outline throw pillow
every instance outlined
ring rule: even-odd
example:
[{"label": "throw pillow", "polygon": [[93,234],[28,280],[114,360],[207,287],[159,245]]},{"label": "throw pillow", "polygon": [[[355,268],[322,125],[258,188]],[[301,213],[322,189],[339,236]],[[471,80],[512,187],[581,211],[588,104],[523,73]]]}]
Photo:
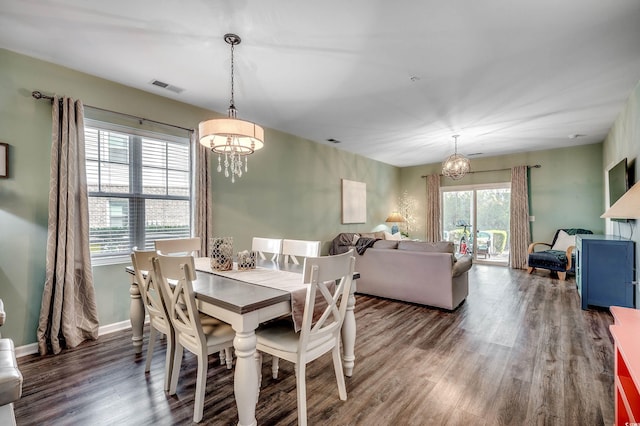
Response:
[{"label": "throw pillow", "polygon": [[353,236],[352,244],[350,244],[355,246],[357,242],[360,237],[360,235],[356,233],[356,234],[353,235]]},{"label": "throw pillow", "polygon": [[575,235],[571,235],[567,234],[564,230],[560,230],[557,237],[556,241],[551,250],[565,251],[571,246],[575,246]]},{"label": "throw pillow", "polygon": [[401,233],[399,232],[392,234],[388,232],[384,231],[384,238],[385,240],[400,241],[401,239]]}]

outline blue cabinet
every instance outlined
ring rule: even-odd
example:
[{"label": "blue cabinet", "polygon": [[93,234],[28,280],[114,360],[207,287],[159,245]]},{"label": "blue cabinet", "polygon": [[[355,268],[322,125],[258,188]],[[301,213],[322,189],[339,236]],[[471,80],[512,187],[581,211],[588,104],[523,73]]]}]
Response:
[{"label": "blue cabinet", "polygon": [[634,241],[610,235],[576,235],[576,283],[581,299],[582,309],[587,309],[588,305],[608,308],[613,305],[634,308],[634,278],[635,250]]}]

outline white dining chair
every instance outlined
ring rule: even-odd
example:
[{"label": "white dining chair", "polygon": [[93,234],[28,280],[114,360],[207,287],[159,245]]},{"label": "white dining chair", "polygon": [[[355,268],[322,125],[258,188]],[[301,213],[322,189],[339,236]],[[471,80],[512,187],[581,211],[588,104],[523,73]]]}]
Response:
[{"label": "white dining chair", "polygon": [[[194,403],[194,422],[198,423],[202,420],[208,365],[208,355],[218,352],[233,345],[235,333],[231,326],[199,312],[196,305],[192,282],[196,277],[195,265],[193,256],[169,256],[158,254],[154,261],[154,278],[161,283],[168,305],[169,317],[175,331],[174,360],[169,389],[169,395],[175,395],[184,347],[195,355],[198,363]],[[172,280],[172,286],[168,280]]]},{"label": "white dining chair", "polygon": [[296,256],[305,257],[316,257],[320,256],[320,248],[321,242],[319,241],[293,240],[289,239],[284,239],[282,242],[282,254],[284,257],[284,263],[288,263],[290,258],[294,264],[299,265],[300,263]]},{"label": "white dining chair", "polygon": [[[259,374],[261,370],[262,353],[267,353],[278,359],[282,358],[295,364],[297,388],[298,421],[299,425],[306,425],[307,418],[306,401],[306,364],[331,351],[340,399],[346,400],[347,396],[340,351],[341,328],[344,320],[355,264],[355,258],[351,249],[346,253],[334,256],[314,257],[306,258],[304,264],[303,282],[308,285],[302,323],[300,332],[296,333],[290,321],[279,321],[260,327],[256,330]],[[328,305],[319,314],[314,314],[317,294],[319,299]]]},{"label": "white dining chair", "polygon": [[[200,237],[193,237],[191,238],[163,239],[154,241],[155,248],[158,253],[166,255],[191,255],[196,256],[201,248],[201,241]],[[230,347],[219,353],[221,363],[231,365],[232,361],[232,352]]]},{"label": "white dining chair", "polygon": [[252,251],[256,251],[262,260],[266,260],[266,256],[265,253],[272,253],[271,261],[277,261],[279,257],[282,252],[282,239],[265,238],[259,237],[254,237],[252,240]]},{"label": "white dining chair", "polygon": [[148,345],[145,368],[145,373],[149,372],[156,340],[158,333],[161,333],[166,336],[167,342],[165,365],[165,370],[164,391],[169,390],[169,385],[170,377],[173,366],[174,344],[174,335],[173,328],[169,319],[166,305],[161,290],[156,281],[152,280],[153,264],[153,258],[158,254],[154,251],[145,251],[134,248],[131,254],[131,259],[137,284],[144,307],[149,316],[149,322],[150,328]]},{"label": "white dining chair", "polygon": [[[200,237],[194,237],[190,238],[166,239],[155,240],[154,243],[156,251],[163,254],[169,254],[196,255],[198,254],[201,248],[201,241]],[[206,254],[202,254],[202,256],[206,256]]]}]

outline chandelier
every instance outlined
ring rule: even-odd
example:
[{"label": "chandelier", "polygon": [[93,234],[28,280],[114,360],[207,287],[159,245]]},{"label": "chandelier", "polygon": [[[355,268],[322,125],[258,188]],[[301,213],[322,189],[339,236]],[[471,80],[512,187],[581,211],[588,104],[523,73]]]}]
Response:
[{"label": "chandelier", "polygon": [[243,167],[245,174],[248,170],[247,156],[262,148],[264,144],[264,132],[262,127],[251,122],[238,119],[234,99],[234,47],[241,43],[240,36],[233,34],[225,34],[224,39],[231,47],[231,95],[227,118],[207,120],[199,123],[200,143],[218,155],[218,162],[217,171],[221,172],[223,168],[222,157],[224,155],[224,169],[226,178],[231,177],[232,183],[243,174]]},{"label": "chandelier", "polygon": [[470,172],[470,162],[468,158],[461,154],[457,154],[457,139],[460,135],[453,135],[455,143],[455,149],[453,154],[443,161],[442,172],[443,175],[449,177],[454,180],[458,180],[463,178],[466,174]]}]

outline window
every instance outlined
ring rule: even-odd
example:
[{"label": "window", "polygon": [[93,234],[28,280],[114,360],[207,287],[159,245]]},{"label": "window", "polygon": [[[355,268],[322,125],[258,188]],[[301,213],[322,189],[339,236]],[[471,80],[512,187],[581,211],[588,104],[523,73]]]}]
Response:
[{"label": "window", "polygon": [[95,121],[87,119],[85,128],[86,163],[89,198],[90,245],[93,259],[128,255],[133,247],[153,249],[153,239],[190,237],[192,225],[191,156],[189,139],[167,135],[162,135]]}]

